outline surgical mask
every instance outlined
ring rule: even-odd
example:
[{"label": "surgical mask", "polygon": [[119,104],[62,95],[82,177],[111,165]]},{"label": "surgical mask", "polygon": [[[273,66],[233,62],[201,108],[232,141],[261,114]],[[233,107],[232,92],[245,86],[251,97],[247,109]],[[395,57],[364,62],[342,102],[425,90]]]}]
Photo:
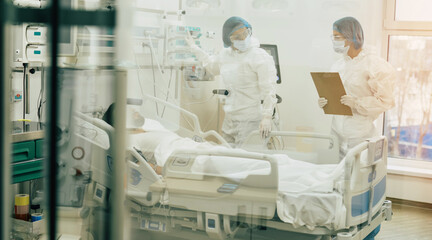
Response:
[{"label": "surgical mask", "polygon": [[242,52],[244,52],[249,49],[249,48],[251,44],[251,37],[249,36],[242,40],[233,40],[233,46],[237,49]]},{"label": "surgical mask", "polygon": [[348,54],[347,53],[349,49],[349,46],[346,46],[345,48],[345,40],[333,40],[333,48],[336,53],[344,54]]}]

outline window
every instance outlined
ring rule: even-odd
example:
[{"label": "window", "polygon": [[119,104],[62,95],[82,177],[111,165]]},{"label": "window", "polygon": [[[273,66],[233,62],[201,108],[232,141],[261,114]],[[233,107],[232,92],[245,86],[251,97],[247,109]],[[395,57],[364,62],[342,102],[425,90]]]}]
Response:
[{"label": "window", "polygon": [[[387,50],[388,61],[397,69],[397,76],[395,92],[396,107],[391,110],[387,113],[384,131],[389,140],[389,156],[393,157],[411,159],[432,161],[432,16],[425,13],[432,11],[432,4],[425,0],[387,0],[387,11],[384,29],[385,46]],[[416,11],[420,6],[423,11]]]},{"label": "window", "polygon": [[395,20],[400,21],[432,21],[432,14],[431,16],[430,11],[432,8],[432,1],[428,0],[396,0],[395,10]]}]

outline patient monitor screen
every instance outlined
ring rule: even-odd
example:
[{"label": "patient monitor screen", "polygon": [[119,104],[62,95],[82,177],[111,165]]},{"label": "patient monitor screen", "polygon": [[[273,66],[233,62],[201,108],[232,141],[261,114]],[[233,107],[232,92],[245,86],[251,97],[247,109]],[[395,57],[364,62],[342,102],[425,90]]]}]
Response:
[{"label": "patient monitor screen", "polygon": [[275,65],[277,72],[277,84],[280,84],[281,82],[281,78],[279,62],[278,55],[277,45],[265,44],[261,44],[260,47],[261,48],[265,50],[265,51],[273,57],[275,64]]}]

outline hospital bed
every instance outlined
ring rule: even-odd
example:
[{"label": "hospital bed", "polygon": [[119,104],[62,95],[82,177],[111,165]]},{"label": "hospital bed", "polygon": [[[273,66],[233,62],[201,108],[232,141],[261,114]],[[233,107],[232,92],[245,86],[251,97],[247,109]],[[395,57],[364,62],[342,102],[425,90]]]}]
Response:
[{"label": "hospital bed", "polygon": [[[276,160],[272,155],[248,153],[240,153],[233,151],[202,152],[196,153],[179,151],[174,154],[165,165],[163,177],[153,176],[155,181],[149,185],[135,184],[135,192],[146,193],[141,197],[137,195],[129,195],[134,203],[135,216],[141,228],[149,230],[168,231],[176,226],[186,227],[196,231],[200,230],[205,232],[212,238],[222,239],[229,238],[236,238],[236,233],[241,227],[239,221],[250,226],[262,226],[283,231],[297,232],[312,235],[332,237],[336,236],[340,239],[363,239],[383,221],[391,219],[391,203],[385,201],[386,163],[384,147],[386,143],[384,137],[361,144],[349,152],[342,164],[344,169],[342,178],[337,181],[341,186],[341,192],[336,191],[319,193],[305,191],[299,192],[290,192],[278,191],[278,176]],[[190,170],[199,156],[228,156],[233,159],[238,158],[258,159],[269,162],[271,167],[270,175],[250,175],[239,183],[222,176],[196,174]],[[330,211],[335,210],[335,219],[323,226],[311,226],[315,220],[321,224],[321,219],[303,219],[295,214],[304,214],[308,216],[321,215],[320,211]],[[238,184],[238,190],[228,193],[218,191],[226,184]],[[327,203],[340,200],[340,208],[325,208],[318,203]],[[152,175],[148,167],[141,172],[142,176]],[[130,164],[131,171],[140,169],[139,165]],[[300,201],[307,204],[297,209],[296,201]],[[135,155],[140,164],[145,166],[145,160]],[[158,203],[154,205],[155,201],[147,201],[153,199],[148,196],[156,196]],[[308,212],[309,207],[319,213]],[[309,223],[304,226],[298,224],[303,221]],[[363,162],[362,153],[367,155]],[[313,205],[308,207],[307,202]]]},{"label": "hospital bed", "polygon": [[[371,139],[350,150],[344,160],[339,163],[337,144],[335,137],[320,134],[283,132],[271,134],[275,137],[286,136],[329,140],[328,146],[319,152],[301,152],[276,150],[277,154],[272,154],[267,150],[259,150],[265,153],[226,148],[210,149],[206,150],[178,149],[172,152],[165,163],[162,176],[157,175],[140,153],[132,147],[127,150],[128,177],[127,196],[133,226],[144,231],[191,239],[243,239],[252,234],[269,239],[274,239],[289,233],[311,236],[315,239],[362,239],[383,222],[392,218],[391,202],[385,200],[387,152],[387,140],[383,137]],[[280,178],[280,158],[283,155],[321,165],[328,169],[341,169],[340,174],[330,171],[327,177],[332,184],[329,191],[317,191],[313,188],[296,191],[281,191]],[[226,162],[250,159],[265,163],[267,172],[251,173],[242,177],[195,170],[205,168],[210,158],[217,162],[222,159]],[[100,121],[81,116],[86,120],[107,131],[108,136],[112,136],[113,130]],[[98,191],[97,185],[104,186],[103,179],[109,178],[109,170],[107,175],[99,178],[93,173],[94,193]],[[329,221],[318,219],[302,219],[301,214],[311,218],[315,215],[322,216],[323,212],[335,217]],[[329,208],[319,204],[337,202],[338,208]],[[102,166],[96,167],[102,172],[109,167],[106,161],[102,161]]]}]

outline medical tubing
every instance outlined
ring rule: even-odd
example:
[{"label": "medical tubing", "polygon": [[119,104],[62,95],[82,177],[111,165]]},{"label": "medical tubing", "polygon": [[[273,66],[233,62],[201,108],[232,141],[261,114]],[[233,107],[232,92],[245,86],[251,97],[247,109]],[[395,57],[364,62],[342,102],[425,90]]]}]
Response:
[{"label": "medical tubing", "polygon": [[27,71],[25,73],[25,94],[24,92],[25,100],[24,98],[25,104],[25,112],[26,114],[30,114],[30,87],[29,74],[29,70],[27,67]]},{"label": "medical tubing", "polygon": [[[154,97],[157,97],[156,92],[156,81],[154,68],[154,64],[153,60],[154,56],[152,47],[150,47],[151,57],[152,70],[153,78],[153,87]],[[155,106],[156,108],[156,112],[159,117],[158,107],[158,105],[156,102]]]},{"label": "medical tubing", "polygon": [[[153,56],[157,55],[154,52],[154,48],[152,44],[152,40],[150,35],[148,35],[150,50],[151,48],[151,52],[153,52]],[[162,76],[164,76],[164,72],[161,68],[158,58],[156,58],[156,62],[159,70]]]},{"label": "medical tubing", "polygon": [[40,123],[41,119],[42,113],[42,108],[44,95],[45,81],[44,82],[45,74],[45,69],[42,62],[41,67],[41,88],[38,99],[38,103],[37,112],[38,120]]},{"label": "medical tubing", "polygon": [[[170,70],[170,77],[167,89],[167,93],[165,101],[168,101],[169,95],[169,91],[171,86],[172,78],[172,67]],[[166,106],[164,106],[161,116],[162,119],[165,111]]]},{"label": "medical tubing", "polygon": [[144,91],[141,83],[140,70],[142,70],[141,67],[138,62],[137,57],[137,55],[134,51],[134,54],[135,62],[138,67],[137,73],[138,81],[140,88],[142,96],[144,93]]},{"label": "medical tubing", "polygon": [[27,97],[25,89],[26,87],[26,81],[27,69],[28,63],[23,63],[23,83],[22,81],[23,89],[23,112],[22,119],[25,119],[26,109],[26,100],[28,96]]},{"label": "medical tubing", "polygon": [[[154,96],[157,97],[156,92],[156,79],[154,69],[154,65],[153,58],[155,58],[155,54],[154,49],[150,35],[148,36],[149,40],[149,44],[147,44],[143,43],[143,46],[146,46],[150,48],[151,57],[151,61],[153,78],[153,86]],[[165,95],[167,102],[170,95],[170,88],[172,80],[172,69],[171,67],[170,77],[170,81],[169,79],[167,91]],[[164,72],[161,68],[158,59],[156,58],[157,65],[161,75],[163,81],[166,82],[164,76]],[[156,102],[156,110],[158,117],[159,115],[158,106]],[[135,61],[136,61],[139,68],[140,69],[141,69],[140,65],[138,63],[136,57],[136,53],[135,55]],[[142,89],[141,82],[139,81],[142,94],[144,94],[144,93]],[[162,115],[159,117],[163,118],[163,114],[164,114],[165,109],[164,107]]]},{"label": "medical tubing", "polygon": [[[154,97],[157,97],[156,92],[156,80],[155,73],[154,69],[153,54],[152,48],[148,45],[144,43],[143,42],[143,46],[147,46],[150,48],[151,60],[152,69],[153,83],[153,91]],[[140,79],[139,74],[138,75],[138,80],[140,87],[142,95],[144,96],[144,93]],[[135,53],[135,60],[139,70],[142,70],[138,62]],[[156,109],[156,113],[158,117],[159,116],[158,107],[157,103],[155,105]]]},{"label": "medical tubing", "polygon": [[[157,89],[158,91],[166,97],[176,102],[176,99],[173,98],[169,96],[170,91],[168,90],[166,94],[164,93],[165,91],[163,89],[159,88],[158,87],[154,85],[154,91],[155,93]],[[144,91],[143,90],[141,81],[141,77],[139,73],[140,72],[137,72],[138,80],[139,80],[138,82],[140,86],[142,96],[143,95],[145,95]],[[134,52],[135,57],[135,61],[137,65],[139,70],[144,70],[138,63],[137,61],[137,57],[135,53]],[[154,69],[153,70],[153,79],[155,83],[155,78]],[[150,47],[149,46],[143,43],[143,47],[144,46]],[[152,62],[152,68],[154,68],[154,65]]]}]

